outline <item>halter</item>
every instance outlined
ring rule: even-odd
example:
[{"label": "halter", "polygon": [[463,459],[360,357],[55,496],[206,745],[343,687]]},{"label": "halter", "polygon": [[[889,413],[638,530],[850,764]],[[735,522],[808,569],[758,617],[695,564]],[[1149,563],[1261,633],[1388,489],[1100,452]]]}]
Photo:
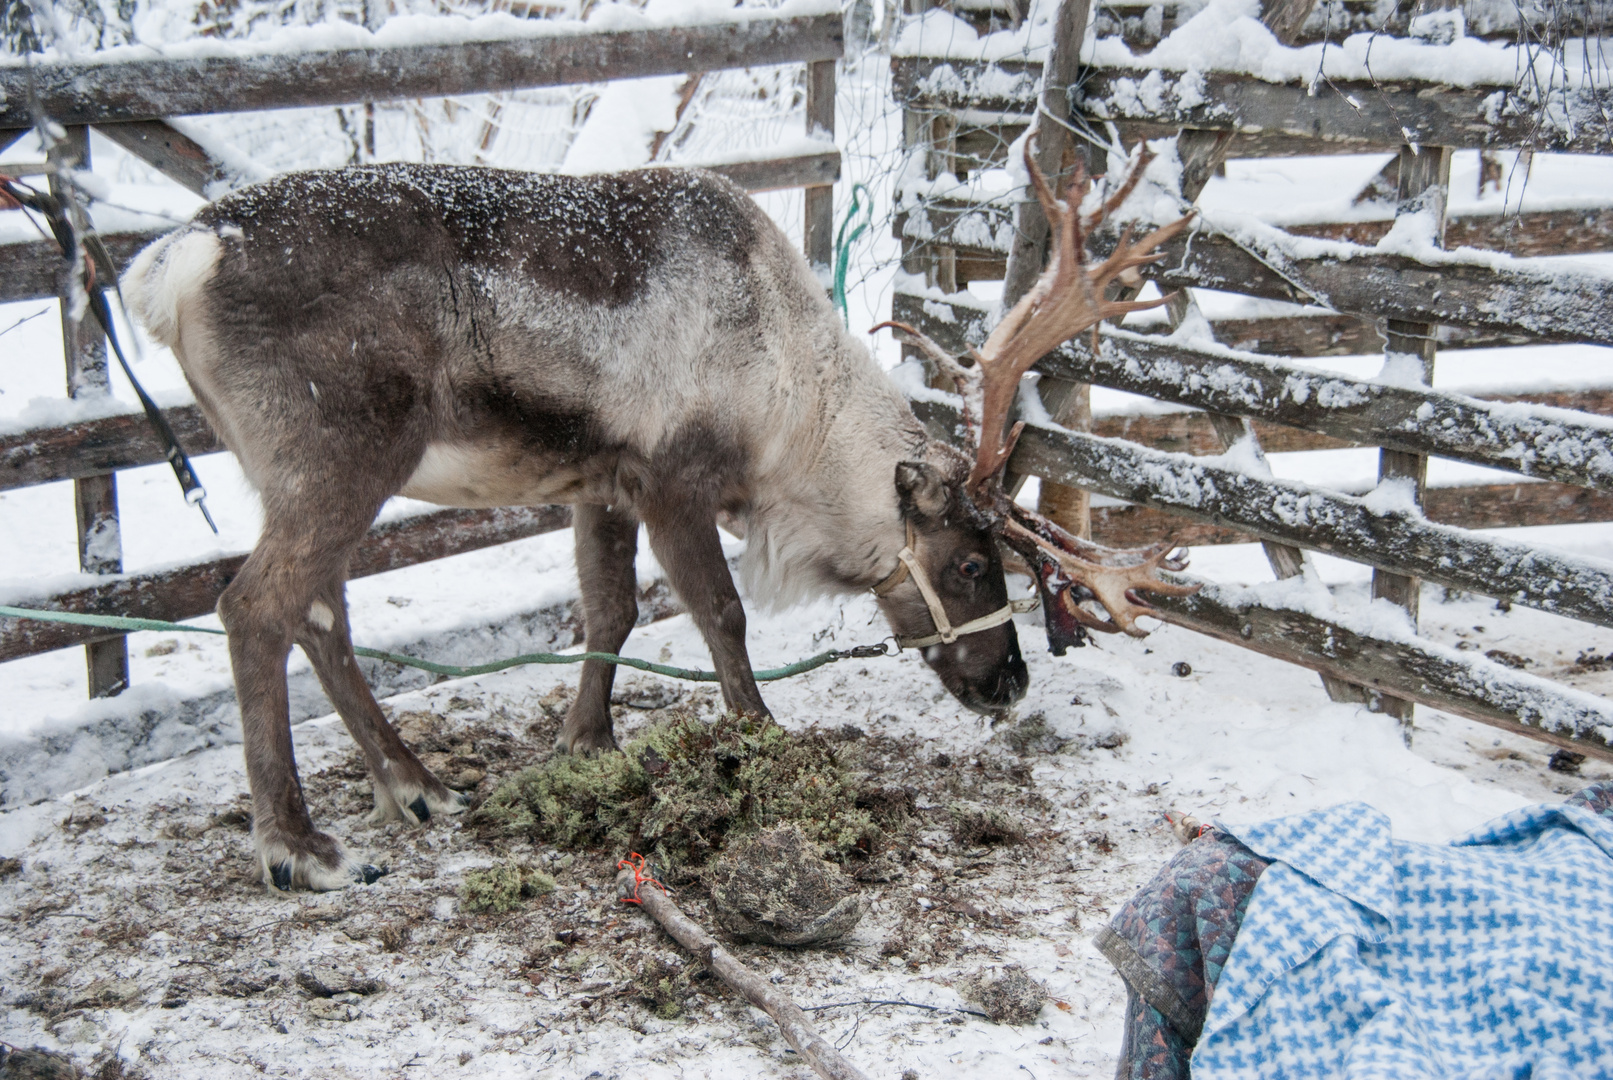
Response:
[{"label": "halter", "polygon": [[911,575],[929,609],[937,633],[916,637],[895,637],[899,648],[923,648],[937,644],[951,644],[960,637],[985,630],[1010,621],[1014,614],[1030,611],[1038,605],[1038,598],[1034,596],[1008,602],[1004,607],[957,627],[952,626],[939,597],[918,560],[914,548],[916,536],[912,521],[906,521],[905,546],[898,553],[898,566],[890,575],[872,587],[873,594],[881,598],[887,595]]}]

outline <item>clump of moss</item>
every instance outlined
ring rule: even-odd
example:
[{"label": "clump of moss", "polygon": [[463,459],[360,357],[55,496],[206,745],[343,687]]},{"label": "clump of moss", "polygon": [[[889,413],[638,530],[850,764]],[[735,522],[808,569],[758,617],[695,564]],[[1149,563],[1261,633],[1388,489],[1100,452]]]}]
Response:
[{"label": "clump of moss", "polygon": [[639,957],[633,965],[631,984],[635,996],[659,1017],[666,1020],[678,1019],[683,1013],[685,1001],[694,993],[692,985],[695,969],[680,960],[653,952]]},{"label": "clump of moss", "polygon": [[604,847],[617,853],[635,849],[652,856],[659,870],[674,873],[703,865],[731,837],[785,822],[796,824],[826,857],[842,860],[855,850],[869,851],[881,833],[868,812],[856,806],[858,791],[839,761],[835,747],[818,735],[793,736],[770,718],[729,714],[709,724],[692,714],[677,712],[625,746],[622,753],[590,757],[558,756],[540,766],[522,771],[500,786],[477,812],[477,820],[502,832],[564,846]]},{"label": "clump of moss", "polygon": [[474,913],[503,913],[519,907],[523,901],[551,892],[557,887],[553,877],[524,863],[509,862],[482,870],[473,870],[466,873],[460,892],[462,909]]},{"label": "clump of moss", "polygon": [[965,979],[961,987],[965,999],[978,1004],[995,1024],[1026,1025],[1035,1021],[1048,998],[1045,988],[1027,975],[1019,965],[1008,965],[999,971],[984,969]]},{"label": "clump of moss", "polygon": [[953,802],[948,807],[954,841],[963,847],[973,847],[982,844],[1015,844],[1023,842],[1026,836],[1025,826],[1017,817],[1001,808],[974,802]]}]

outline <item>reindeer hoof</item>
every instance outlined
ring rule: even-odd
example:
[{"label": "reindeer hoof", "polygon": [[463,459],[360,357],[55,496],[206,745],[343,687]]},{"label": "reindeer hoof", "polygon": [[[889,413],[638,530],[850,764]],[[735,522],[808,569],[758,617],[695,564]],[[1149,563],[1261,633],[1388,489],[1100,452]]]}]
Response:
[{"label": "reindeer hoof", "polygon": [[315,892],[341,889],[356,883],[371,884],[387,873],[385,869],[356,861],[348,856],[339,841],[322,833],[315,833],[291,843],[281,840],[258,843],[258,855],[263,882],[276,891],[306,890]]},{"label": "reindeer hoof", "polygon": [[[352,882],[367,885],[374,883],[390,873],[389,869],[368,864],[351,864],[346,868],[346,872],[351,878]],[[289,860],[273,865],[270,870],[271,878],[274,888],[280,891],[289,891],[293,888],[294,864]],[[327,891],[334,886],[325,881],[321,891]]]},{"label": "reindeer hoof", "polygon": [[375,808],[368,818],[371,824],[382,824],[392,821],[400,821],[408,825],[424,825],[437,815],[454,815],[464,812],[471,804],[471,797],[464,793],[452,791],[439,784],[435,785],[440,793],[424,790],[418,785],[408,785],[401,791],[380,782],[374,784]]},{"label": "reindeer hoof", "polygon": [[556,741],[556,748],[559,752],[584,756],[615,751],[620,749],[610,729],[602,731],[586,731],[570,734],[563,729]]}]

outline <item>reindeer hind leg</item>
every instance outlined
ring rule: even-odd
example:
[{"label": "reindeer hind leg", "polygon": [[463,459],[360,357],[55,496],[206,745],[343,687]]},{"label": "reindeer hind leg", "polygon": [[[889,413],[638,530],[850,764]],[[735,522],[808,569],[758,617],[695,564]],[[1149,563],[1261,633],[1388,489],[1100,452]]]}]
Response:
[{"label": "reindeer hind leg", "polygon": [[222,594],[217,610],[225,626],[241,714],[245,757],[253,805],[253,842],[265,884],[273,888],[323,891],[375,880],[380,872],[349,857],[340,841],[316,829],[307,807],[296,766],[289,716],[286,663],[290,647],[318,594],[310,568],[323,563],[344,564],[347,551],[308,543],[302,534],[276,529],[271,522],[242,570]]}]

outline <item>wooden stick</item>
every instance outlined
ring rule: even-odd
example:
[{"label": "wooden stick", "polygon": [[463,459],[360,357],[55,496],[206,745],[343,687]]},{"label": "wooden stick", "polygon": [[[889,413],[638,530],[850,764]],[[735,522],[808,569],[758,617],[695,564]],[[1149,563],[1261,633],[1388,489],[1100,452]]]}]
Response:
[{"label": "wooden stick", "polygon": [[[840,1055],[815,1029],[805,1013],[788,997],[741,963],[700,926],[684,914],[667,895],[647,882],[637,892],[641,908],[681,945],[692,953],[726,984],[769,1015],[778,1025],[786,1041],[824,1080],[867,1080],[866,1075]],[[619,897],[632,896],[635,888],[635,872],[630,868],[621,871],[616,880]]]}]

